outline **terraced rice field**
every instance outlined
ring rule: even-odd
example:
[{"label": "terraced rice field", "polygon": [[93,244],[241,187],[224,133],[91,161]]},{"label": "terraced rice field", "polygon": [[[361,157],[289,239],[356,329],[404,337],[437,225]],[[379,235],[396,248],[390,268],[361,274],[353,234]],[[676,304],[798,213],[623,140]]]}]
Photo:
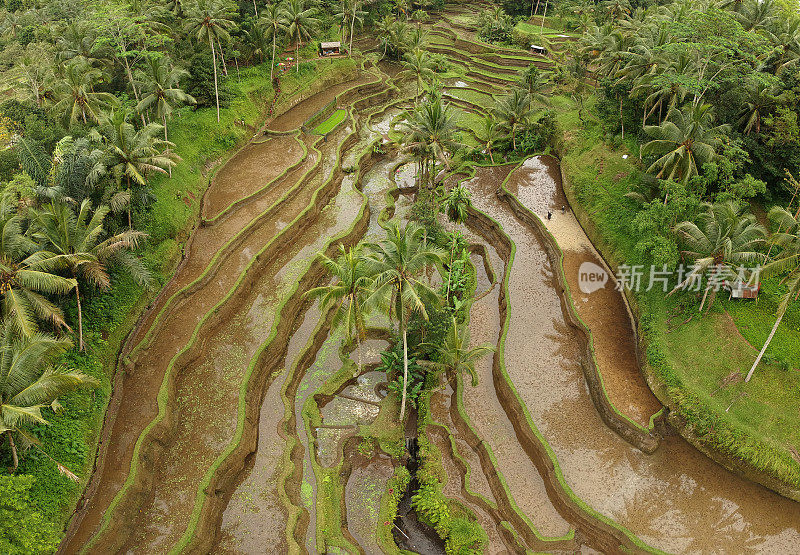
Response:
[{"label": "terraced rice field", "polygon": [[[356,79],[331,86],[278,116],[218,172],[204,199],[202,217],[179,268],[125,345],[91,497],[73,522],[63,546],[64,553],[162,553],[180,550],[221,553],[395,553],[390,523],[379,520],[391,478],[402,462],[395,448],[405,435],[396,423],[397,402],[374,367],[389,338],[388,321],[370,320],[361,373],[325,314],[303,294],[327,279],[314,254],[380,236],[380,222],[389,217],[407,218],[409,200],[396,189],[413,183],[413,163],[383,146],[401,111],[413,103],[414,85],[395,82],[385,65],[367,67]],[[475,203],[466,229],[479,285],[469,324],[473,341],[496,344],[498,352],[480,363],[477,387],[458,382],[433,394],[427,436],[440,453],[446,473],[445,494],[459,502],[488,533],[487,553],[604,551],[740,551],[787,553],[800,550],[800,506],[723,470],[659,424],[659,406],[639,374],[633,329],[624,299],[610,289],[588,300],[574,286],[575,266],[586,260],[603,264],[563,198],[557,160],[536,156],[520,164],[474,168],[449,180],[467,183]],[[514,67],[542,60],[482,44],[442,20],[430,25],[435,49],[448,55],[464,76],[447,84],[445,91],[469,117],[469,130],[514,77]],[[307,120],[334,100],[338,109],[315,128],[318,134],[301,131]]]}]

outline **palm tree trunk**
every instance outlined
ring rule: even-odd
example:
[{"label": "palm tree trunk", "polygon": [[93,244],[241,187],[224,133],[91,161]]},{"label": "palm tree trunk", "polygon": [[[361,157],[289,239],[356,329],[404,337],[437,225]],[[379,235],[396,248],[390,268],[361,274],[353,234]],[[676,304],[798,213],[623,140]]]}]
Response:
[{"label": "palm tree trunk", "polygon": [[223,67],[223,73],[226,77],[228,74],[228,72],[224,56],[223,47],[222,49],[221,41],[217,40],[217,42],[219,49],[222,63]]},{"label": "palm tree trunk", "polygon": [[[138,105],[139,99],[139,93],[132,75],[132,73],[129,62],[127,57],[123,56],[126,72],[128,79],[130,83],[136,100]],[[143,125],[147,126],[144,113],[142,111],[140,115]]]},{"label": "palm tree trunk", "polygon": [[254,11],[255,13],[255,18],[258,19],[258,12],[256,2],[257,1],[253,0]]},{"label": "palm tree trunk", "polygon": [[272,83],[274,76],[274,66],[276,47],[276,34],[277,30],[273,28],[273,42],[272,55],[270,73],[270,80]]},{"label": "palm tree trunk", "polygon": [[299,37],[296,43],[296,55],[295,59],[296,69],[296,73],[299,74],[299,64],[300,66],[299,59],[299,48],[300,40]]},{"label": "palm tree trunk", "polygon": [[703,298],[700,305],[699,312],[702,313],[703,308],[705,304],[710,288],[710,286],[707,286],[705,290]]},{"label": "palm tree trunk", "polygon": [[132,221],[131,208],[133,200],[132,196],[132,192],[130,186],[130,177],[126,175],[127,185],[127,189],[129,196],[127,211],[127,217],[128,221],[129,229],[132,229]]},{"label": "palm tree trunk", "polygon": [[212,37],[211,43],[212,57],[212,61],[214,74],[215,96],[217,112],[217,118],[218,124],[220,121],[220,109],[218,89],[218,81],[216,61],[215,52],[214,42]]},{"label": "palm tree trunk", "polygon": [[18,455],[12,432],[11,430],[7,430],[6,433],[12,454],[12,467],[9,471],[13,474],[17,470],[19,462]]},{"label": "palm tree trunk", "polygon": [[78,315],[78,325],[79,331],[78,335],[79,339],[79,351],[84,351],[85,349],[83,338],[82,321],[82,311],[81,300],[79,290],[79,285],[77,282],[77,277],[73,271],[73,275],[76,279],[76,289],[75,287]]},{"label": "palm tree trunk", "polygon": [[749,371],[745,379],[745,382],[749,382],[756,368],[760,362],[775,334],[784,315],[784,313],[780,313],[763,347],[750,370]]},{"label": "palm tree trunk", "polygon": [[358,356],[358,370],[357,375],[360,375],[363,367],[362,358],[362,348],[360,334],[359,330],[357,328],[356,332],[356,336]]},{"label": "palm tree trunk", "polygon": [[352,57],[352,48],[354,31],[355,13],[351,19],[350,41],[349,43],[348,56],[348,57]]},{"label": "palm tree trunk", "polygon": [[404,421],[407,394],[408,378],[408,361],[407,338],[407,332],[405,328],[405,323],[401,321],[404,353],[404,365],[403,388],[401,404],[400,419],[401,425]]},{"label": "palm tree trunk", "polygon": [[548,5],[548,0],[546,0],[545,5],[544,12],[542,18],[541,28],[540,31],[540,35],[543,35],[543,29],[545,21]]}]

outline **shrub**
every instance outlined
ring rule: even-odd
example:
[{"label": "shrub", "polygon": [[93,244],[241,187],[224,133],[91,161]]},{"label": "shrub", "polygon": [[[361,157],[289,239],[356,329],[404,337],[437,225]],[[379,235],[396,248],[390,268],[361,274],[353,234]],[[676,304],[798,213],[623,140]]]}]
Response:
[{"label": "shrub", "polygon": [[52,524],[45,521],[41,513],[32,507],[30,501],[30,490],[34,483],[34,477],[25,475],[17,476],[6,476],[0,475],[0,552],[8,554],[48,553],[54,551],[58,544],[58,536]]}]

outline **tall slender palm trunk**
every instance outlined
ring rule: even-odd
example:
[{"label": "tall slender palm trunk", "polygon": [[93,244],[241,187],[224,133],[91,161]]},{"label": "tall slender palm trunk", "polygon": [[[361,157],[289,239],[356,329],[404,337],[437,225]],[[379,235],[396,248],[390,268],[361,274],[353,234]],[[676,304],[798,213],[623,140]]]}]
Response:
[{"label": "tall slender palm trunk", "polygon": [[6,433],[8,440],[9,445],[12,453],[12,467],[9,471],[13,474],[17,470],[19,463],[18,455],[12,432],[11,430],[7,430]]},{"label": "tall slender palm trunk", "polygon": [[408,380],[408,361],[407,338],[407,330],[404,322],[400,324],[403,326],[402,332],[404,355],[404,365],[403,388],[401,404],[400,419],[401,425],[404,421],[407,394]]},{"label": "tall slender palm trunk", "polygon": [[223,75],[227,76],[228,72],[225,60],[224,53],[221,43],[217,38],[217,42],[221,59],[223,68]]},{"label": "tall slender palm trunk", "polygon": [[127,217],[128,221],[129,229],[132,229],[132,219],[131,208],[133,200],[132,192],[130,184],[130,177],[126,176],[128,196],[129,195],[127,210]]},{"label": "tall slender palm trunk", "polygon": [[73,270],[73,276],[76,280],[76,285],[75,289],[76,293],[77,308],[78,314],[78,323],[79,351],[84,351],[85,347],[83,338],[82,319],[82,310],[81,299],[79,289],[79,285],[77,282],[77,277]]},{"label": "tall slender palm trunk", "polygon": [[217,118],[218,124],[220,121],[220,109],[218,89],[218,81],[216,61],[216,55],[213,37],[210,43],[211,43],[212,57],[213,70],[214,74],[215,96],[217,113]]},{"label": "tall slender palm trunk", "polygon": [[[166,113],[162,115],[162,120],[164,128],[164,132],[165,142],[168,142],[168,137],[167,124]],[[171,179],[172,175],[172,164],[168,165],[168,170],[169,176]],[[171,152],[169,148],[168,146],[166,151],[168,154]]]},{"label": "tall slender palm trunk", "polygon": [[749,382],[757,367],[776,333],[779,326],[784,315],[782,312],[778,317],[764,345],[750,370],[749,371],[745,379],[745,382]]},{"label": "tall slender palm trunk", "polygon": [[354,30],[354,25],[355,17],[351,17],[351,25],[349,46],[348,51],[348,57],[352,57],[352,49]]},{"label": "tall slender palm trunk", "polygon": [[272,55],[270,77],[270,81],[272,82],[274,75],[275,58],[276,50],[276,34],[277,30],[273,28],[273,40]]}]

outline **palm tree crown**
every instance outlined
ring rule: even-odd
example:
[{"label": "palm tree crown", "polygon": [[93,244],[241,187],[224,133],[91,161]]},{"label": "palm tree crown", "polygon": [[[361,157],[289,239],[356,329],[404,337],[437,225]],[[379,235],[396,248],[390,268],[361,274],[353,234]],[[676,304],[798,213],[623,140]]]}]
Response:
[{"label": "palm tree crown", "polygon": [[[111,282],[108,272],[108,264],[115,263],[126,271],[140,286],[148,285],[151,275],[138,258],[131,254],[148,235],[130,229],[105,239],[104,221],[109,211],[109,207],[101,206],[93,213],[90,200],[83,200],[76,214],[70,206],[62,202],[51,203],[36,215],[37,234],[43,236],[54,253],[64,256],[70,271],[75,279],[82,279],[94,286],[104,290],[110,288]],[[78,312],[79,332],[79,349],[84,350],[80,287],[78,282],[75,288]]]},{"label": "palm tree crown", "polygon": [[18,460],[15,437],[24,446],[36,444],[36,440],[27,428],[32,425],[48,423],[41,412],[49,407],[58,408],[57,399],[62,396],[79,388],[99,385],[95,379],[82,373],[54,365],[55,361],[69,348],[70,342],[65,339],[57,339],[37,333],[29,337],[19,337],[8,323],[3,327],[0,339],[0,434],[6,434],[11,445],[15,471]]},{"label": "palm tree crown", "polygon": [[654,139],[640,147],[643,156],[654,155],[658,157],[647,170],[651,172],[658,170],[657,178],[687,181],[698,172],[704,163],[712,161],[720,144],[719,134],[729,129],[727,125],[712,127],[713,115],[711,106],[707,104],[689,105],[682,110],[672,109],[666,121],[658,126],[645,126],[644,131]]},{"label": "palm tree crown", "polygon": [[364,320],[365,313],[364,304],[370,290],[372,283],[368,273],[363,251],[360,246],[353,248],[345,249],[344,245],[339,245],[339,256],[334,260],[322,254],[319,255],[325,267],[334,280],[331,284],[314,288],[306,293],[310,298],[318,298],[323,309],[335,306],[332,327],[342,327],[345,331],[348,342],[356,337],[359,359],[359,372],[361,368],[361,337],[365,329]]},{"label": "palm tree crown", "polygon": [[427,267],[441,263],[444,258],[444,252],[437,247],[429,245],[424,240],[425,229],[411,221],[402,229],[397,222],[391,221],[386,226],[387,237],[384,241],[369,246],[371,251],[366,259],[368,271],[374,276],[374,289],[366,301],[366,306],[380,308],[398,321],[404,348],[404,375],[400,419],[404,419],[408,378],[408,358],[407,325],[411,313],[417,313],[426,321],[428,317],[427,307],[439,303],[440,299],[437,293],[419,278]]}]

